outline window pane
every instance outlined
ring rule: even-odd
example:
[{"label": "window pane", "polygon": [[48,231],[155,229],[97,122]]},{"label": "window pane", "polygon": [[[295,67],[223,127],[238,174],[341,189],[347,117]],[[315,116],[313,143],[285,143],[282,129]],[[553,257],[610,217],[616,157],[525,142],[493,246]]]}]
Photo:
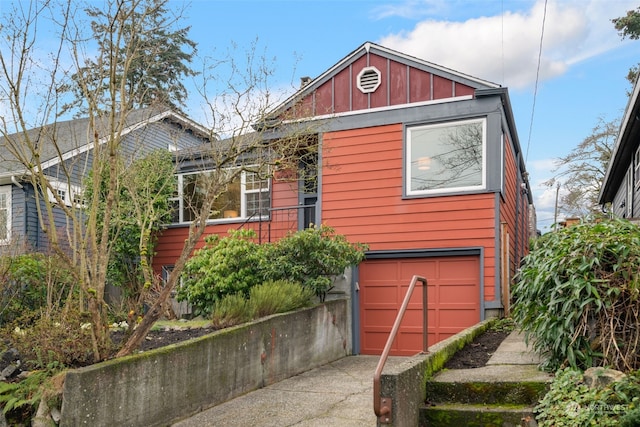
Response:
[{"label": "window pane", "polygon": [[246,172],[246,176],[245,180],[246,184],[246,191],[265,189],[269,188],[268,187],[268,179],[261,179],[257,173],[253,172]]},{"label": "window pane", "polygon": [[202,177],[198,174],[183,175],[183,199],[184,203],[183,210],[183,221],[194,221],[196,214],[202,206],[205,189],[203,187]]},{"label": "window pane", "polygon": [[241,191],[240,193],[241,183],[239,174],[232,182],[227,185],[227,191],[219,196],[217,200],[214,203],[212,212],[209,218],[211,219],[228,218],[233,218],[240,217],[241,213]]},{"label": "window pane", "polygon": [[483,185],[483,121],[473,121],[460,123],[422,127],[410,130],[410,192],[468,187],[478,187]]},{"label": "window pane", "polygon": [[270,202],[270,194],[268,191],[262,192],[246,193],[246,208],[248,217],[255,216],[266,216],[269,214]]}]

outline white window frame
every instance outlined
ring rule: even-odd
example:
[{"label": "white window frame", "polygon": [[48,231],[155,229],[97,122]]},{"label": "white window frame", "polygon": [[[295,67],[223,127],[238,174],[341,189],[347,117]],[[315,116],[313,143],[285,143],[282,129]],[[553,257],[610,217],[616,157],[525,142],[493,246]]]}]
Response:
[{"label": "white window frame", "polygon": [[0,186],[0,195],[6,196],[6,207],[7,213],[6,234],[5,238],[0,238],[0,244],[4,245],[8,244],[11,240],[12,228],[12,186],[7,185],[5,186]]},{"label": "white window frame", "polygon": [[[50,180],[49,182],[52,188],[56,190],[66,206],[74,206],[78,207],[82,205],[77,202],[78,195],[80,196],[80,200],[84,200],[83,195],[82,197],[83,192],[80,186],[72,185],[66,183],[53,180]],[[58,203],[54,195],[49,188],[47,191],[47,195],[50,203]]]},{"label": "white window frame", "polygon": [[[262,188],[247,190],[247,173],[255,173],[250,170],[243,170],[240,175],[240,211],[238,217],[222,218],[211,218],[206,221],[212,223],[236,222],[248,219],[247,194],[265,193],[269,193],[269,199],[271,199],[271,181],[269,178],[265,179],[266,186]],[[175,224],[183,224],[191,222],[184,219],[184,179],[185,176],[211,172],[214,170],[202,170],[204,171],[190,172],[175,175],[177,178],[177,195],[169,199],[177,206],[178,212],[178,222],[172,222]],[[262,219],[266,219],[269,215],[255,215],[251,218]]]},{"label": "white window frame", "polygon": [[[405,194],[408,196],[426,196],[473,191],[477,191],[486,189],[487,162],[487,121],[485,116],[481,118],[477,118],[462,120],[457,120],[424,125],[413,126],[406,129],[405,144]],[[418,190],[413,190],[411,186],[412,180],[412,153],[413,147],[412,142],[412,135],[414,131],[429,129],[443,128],[460,125],[470,124],[473,123],[481,123],[482,127],[482,154],[481,177],[481,183],[477,185],[437,188]]]}]

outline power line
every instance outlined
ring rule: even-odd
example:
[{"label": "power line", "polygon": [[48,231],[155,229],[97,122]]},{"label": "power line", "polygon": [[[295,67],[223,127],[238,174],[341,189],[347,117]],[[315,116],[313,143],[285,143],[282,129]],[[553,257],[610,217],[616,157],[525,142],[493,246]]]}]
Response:
[{"label": "power line", "polygon": [[537,93],[540,67],[542,50],[546,18],[547,6],[547,0],[545,0],[544,7],[542,25],[540,40],[538,57],[537,66],[536,76],[532,109],[531,116],[530,125],[525,158],[525,162],[527,161],[528,157],[529,150],[533,125]]}]

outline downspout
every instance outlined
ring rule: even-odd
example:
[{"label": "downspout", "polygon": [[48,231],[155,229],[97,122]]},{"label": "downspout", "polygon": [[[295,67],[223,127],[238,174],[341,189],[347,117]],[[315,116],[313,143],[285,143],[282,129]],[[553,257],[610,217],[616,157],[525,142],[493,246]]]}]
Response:
[{"label": "downspout", "polygon": [[10,178],[12,183],[21,189],[23,189],[23,185],[19,183],[14,175],[13,174]]}]

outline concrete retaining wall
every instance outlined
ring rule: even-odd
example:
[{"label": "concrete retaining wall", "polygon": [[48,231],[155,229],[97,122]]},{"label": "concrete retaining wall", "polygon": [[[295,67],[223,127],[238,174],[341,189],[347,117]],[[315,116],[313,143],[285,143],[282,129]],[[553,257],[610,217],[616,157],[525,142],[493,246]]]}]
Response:
[{"label": "concrete retaining wall", "polygon": [[68,372],[64,383],[61,426],[155,426],[168,425],[173,421],[183,418],[247,392],[298,374],[351,354],[347,315],[349,300],[329,301],[321,305],[287,314],[276,315],[251,323],[215,332],[209,335],[178,344],[147,352],[109,361]]}]

